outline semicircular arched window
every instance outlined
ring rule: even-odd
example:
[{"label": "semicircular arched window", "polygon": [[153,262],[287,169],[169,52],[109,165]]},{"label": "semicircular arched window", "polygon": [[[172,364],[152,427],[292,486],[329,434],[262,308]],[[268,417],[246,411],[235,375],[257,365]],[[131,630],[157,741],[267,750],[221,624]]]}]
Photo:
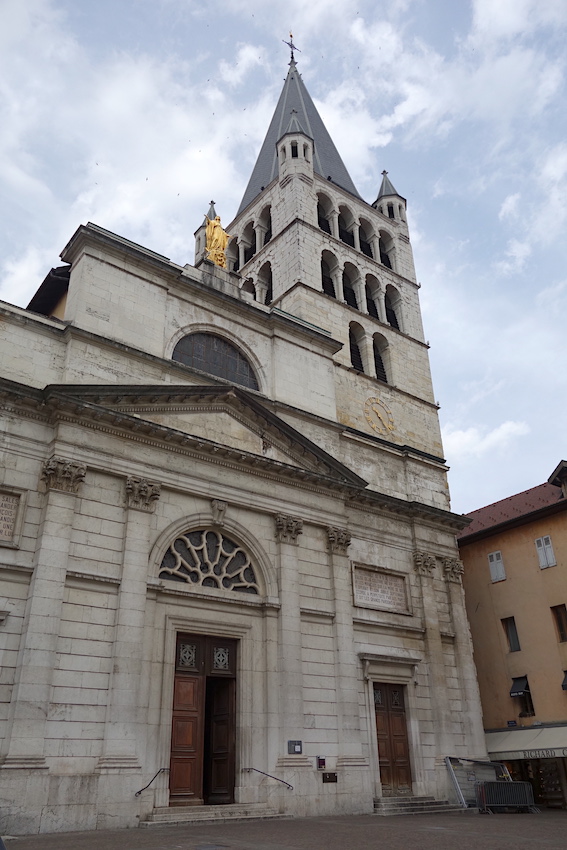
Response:
[{"label": "semicircular arched window", "polygon": [[235,542],[219,531],[205,528],[184,533],[176,537],[167,550],[159,567],[159,577],[185,583],[189,585],[228,590],[255,595],[259,595],[259,587],[255,571],[248,554]]},{"label": "semicircular arched window", "polygon": [[257,378],[247,358],[233,345],[223,338],[213,334],[197,332],[183,337],[176,345],[172,354],[172,359],[176,361],[251,389],[259,390]]}]

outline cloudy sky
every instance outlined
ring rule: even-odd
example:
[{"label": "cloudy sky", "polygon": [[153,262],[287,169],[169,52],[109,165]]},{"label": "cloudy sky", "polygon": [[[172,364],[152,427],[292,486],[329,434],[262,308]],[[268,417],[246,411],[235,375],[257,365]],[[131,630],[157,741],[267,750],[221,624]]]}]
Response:
[{"label": "cloudy sky", "polygon": [[372,203],[385,167],[399,193],[406,197],[436,394],[439,399],[454,510],[464,513],[544,481],[567,452],[565,341],[567,310],[567,137],[566,58],[567,2],[557,0],[208,0],[0,0],[0,299],[25,306],[79,223],[91,221],[182,263],[193,262],[193,234],[213,198],[225,224],[234,216],[285,77],[290,52],[282,42],[293,31],[300,71],[363,198]]}]

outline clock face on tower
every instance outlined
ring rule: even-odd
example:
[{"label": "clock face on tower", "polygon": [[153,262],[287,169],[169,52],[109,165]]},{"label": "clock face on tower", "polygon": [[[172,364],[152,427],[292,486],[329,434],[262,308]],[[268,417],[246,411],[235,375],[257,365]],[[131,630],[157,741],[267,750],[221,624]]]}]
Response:
[{"label": "clock face on tower", "polygon": [[367,399],[364,406],[364,412],[366,420],[374,431],[383,436],[387,436],[395,429],[394,420],[391,412],[387,405],[379,397],[375,396]]}]

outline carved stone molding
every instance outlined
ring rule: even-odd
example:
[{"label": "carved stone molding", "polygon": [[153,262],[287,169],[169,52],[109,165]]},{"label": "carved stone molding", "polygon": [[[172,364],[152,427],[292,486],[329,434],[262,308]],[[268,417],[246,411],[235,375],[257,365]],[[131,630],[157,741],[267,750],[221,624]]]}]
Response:
[{"label": "carved stone molding", "polygon": [[464,569],[463,563],[458,559],[447,557],[443,558],[443,567],[446,579],[453,582],[460,584]]},{"label": "carved stone molding", "polygon": [[281,542],[297,543],[298,537],[303,531],[303,521],[301,518],[279,514],[274,516],[276,539]]},{"label": "carved stone molding", "polygon": [[228,505],[229,504],[225,501],[214,499],[211,502],[211,507],[213,518],[213,522],[215,525],[222,526],[224,522],[224,516]]},{"label": "carved stone molding", "polygon": [[349,531],[345,529],[334,527],[327,527],[328,542],[329,550],[333,553],[342,554],[346,554],[349,545],[351,541],[351,535]]},{"label": "carved stone molding", "polygon": [[414,553],[414,569],[419,575],[426,576],[431,576],[436,564],[436,558],[433,554],[416,550]]},{"label": "carved stone molding", "polygon": [[86,464],[78,463],[54,456],[44,463],[41,475],[41,479],[45,481],[48,490],[53,489],[76,494],[86,474]]},{"label": "carved stone molding", "polygon": [[155,502],[159,499],[161,491],[161,485],[144,478],[140,478],[129,476],[126,481],[126,505],[130,508],[147,512],[152,512],[155,506]]}]

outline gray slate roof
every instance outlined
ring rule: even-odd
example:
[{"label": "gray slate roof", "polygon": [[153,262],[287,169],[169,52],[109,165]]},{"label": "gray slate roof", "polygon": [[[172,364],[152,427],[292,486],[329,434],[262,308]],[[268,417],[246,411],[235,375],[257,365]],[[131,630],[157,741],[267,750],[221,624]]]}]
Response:
[{"label": "gray slate roof", "polygon": [[326,180],[329,176],[333,182],[355,196],[360,197],[344,164],[306,88],[298,71],[294,60],[291,60],[288,74],[265,138],[237,214],[241,213],[277,175],[276,144],[283,135],[296,125],[314,141],[314,170]]}]

